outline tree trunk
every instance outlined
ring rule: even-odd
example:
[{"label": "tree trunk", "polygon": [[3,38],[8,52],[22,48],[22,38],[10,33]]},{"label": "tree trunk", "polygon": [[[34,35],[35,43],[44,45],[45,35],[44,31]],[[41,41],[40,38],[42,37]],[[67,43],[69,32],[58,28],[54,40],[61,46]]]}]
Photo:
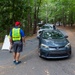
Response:
[{"label": "tree trunk", "polygon": [[37,33],[36,32],[37,25],[36,22],[37,22],[36,19],[36,7],[35,5],[34,16],[34,27],[33,34]]}]

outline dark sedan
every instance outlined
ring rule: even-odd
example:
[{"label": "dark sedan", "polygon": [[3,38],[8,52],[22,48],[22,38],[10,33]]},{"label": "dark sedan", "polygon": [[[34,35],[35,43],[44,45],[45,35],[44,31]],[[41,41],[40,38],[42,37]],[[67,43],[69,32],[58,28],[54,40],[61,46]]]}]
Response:
[{"label": "dark sedan", "polygon": [[40,57],[49,58],[66,58],[71,56],[71,45],[67,38],[67,36],[65,36],[60,32],[57,30],[45,30],[47,31],[43,31],[40,36],[39,39],[39,55]]}]

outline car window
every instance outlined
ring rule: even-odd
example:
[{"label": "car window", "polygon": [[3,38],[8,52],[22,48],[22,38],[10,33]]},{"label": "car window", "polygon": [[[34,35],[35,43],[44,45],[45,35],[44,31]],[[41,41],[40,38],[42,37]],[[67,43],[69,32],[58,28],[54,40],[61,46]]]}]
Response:
[{"label": "car window", "polygon": [[41,29],[48,29],[53,27],[47,26],[42,26]]},{"label": "car window", "polygon": [[46,39],[59,39],[63,38],[63,35],[61,33],[57,32],[53,32],[55,31],[51,32],[44,32],[42,35],[43,38]]}]

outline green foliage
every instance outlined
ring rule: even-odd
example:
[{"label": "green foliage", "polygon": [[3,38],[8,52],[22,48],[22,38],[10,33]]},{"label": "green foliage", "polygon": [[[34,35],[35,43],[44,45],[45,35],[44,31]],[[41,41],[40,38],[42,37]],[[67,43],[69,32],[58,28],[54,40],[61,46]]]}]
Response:
[{"label": "green foliage", "polygon": [[[33,31],[35,26],[34,23],[35,20],[36,19],[37,19],[38,16],[35,16],[37,17],[34,20],[34,14],[38,15],[36,14],[38,14],[38,9],[35,10],[35,6],[36,7],[38,8],[41,0],[0,0],[0,9],[1,7],[0,11],[0,15],[1,13],[0,18],[0,32],[1,30],[0,34],[1,36],[0,37],[0,41],[3,40],[4,37],[7,33],[8,35],[10,30],[14,25],[15,21],[20,21],[22,23],[22,27],[23,29],[26,33],[26,35],[33,35]],[[35,13],[36,10],[37,13]],[[35,30],[36,32],[36,27]]]},{"label": "green foliage", "polygon": [[53,22],[53,23],[59,21],[63,22],[64,23],[65,21],[66,25],[68,22],[70,24],[75,22],[75,9],[74,11],[75,7],[75,0],[43,0],[43,2],[40,8],[39,18],[46,20],[44,19],[46,19],[50,22],[54,21]]},{"label": "green foliage", "polygon": [[0,15],[1,13],[0,18],[0,41],[3,39],[6,34],[9,34],[10,29],[14,26],[14,22],[16,21],[20,21],[22,23],[22,27],[24,31],[25,31],[27,35],[33,35],[33,30],[35,34],[36,31],[36,27],[38,22],[38,20],[42,20],[46,22],[46,21],[52,23],[56,23],[54,22],[60,21],[64,23],[62,24],[71,24],[75,23],[75,0],[0,0]]}]

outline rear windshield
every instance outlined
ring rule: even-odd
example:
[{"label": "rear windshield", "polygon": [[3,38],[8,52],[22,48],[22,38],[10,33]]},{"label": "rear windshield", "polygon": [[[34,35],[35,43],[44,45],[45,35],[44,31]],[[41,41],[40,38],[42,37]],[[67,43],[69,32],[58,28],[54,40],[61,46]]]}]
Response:
[{"label": "rear windshield", "polygon": [[41,29],[48,29],[53,27],[47,26],[42,26]]}]

